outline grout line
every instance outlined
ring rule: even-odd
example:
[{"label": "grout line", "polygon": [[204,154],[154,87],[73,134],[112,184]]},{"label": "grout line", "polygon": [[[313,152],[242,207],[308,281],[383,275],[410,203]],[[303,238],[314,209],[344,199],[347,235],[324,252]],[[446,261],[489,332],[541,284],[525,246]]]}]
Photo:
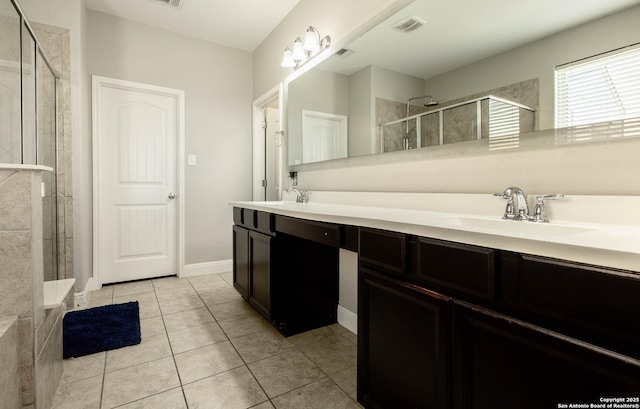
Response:
[{"label": "grout line", "polygon": [[99,408],[102,409],[102,405],[104,394],[105,379],[106,375],[107,353],[109,351],[105,351],[104,358],[103,369],[101,386],[99,404]]},{"label": "grout line", "polygon": [[[157,297],[157,290],[155,285],[152,280],[153,292],[155,296],[155,300],[158,305],[158,308],[160,312],[160,316],[163,324],[164,329],[164,333],[167,339],[171,353],[171,357],[173,361],[175,370],[179,381],[180,387],[184,401],[185,405],[188,409],[189,405],[187,399],[184,389],[184,384],[180,375],[180,371],[178,369],[174,351],[168,333],[168,331],[164,317],[165,315],[162,311],[159,301]],[[192,284],[189,282],[190,286]]]},{"label": "grout line", "polygon": [[[99,408],[102,409],[103,400],[104,394],[105,380],[107,372],[107,357],[108,351],[103,351],[105,352],[104,357],[103,369],[101,386],[99,404]],[[111,296],[111,305],[113,304],[114,300],[114,291],[112,291]]]}]

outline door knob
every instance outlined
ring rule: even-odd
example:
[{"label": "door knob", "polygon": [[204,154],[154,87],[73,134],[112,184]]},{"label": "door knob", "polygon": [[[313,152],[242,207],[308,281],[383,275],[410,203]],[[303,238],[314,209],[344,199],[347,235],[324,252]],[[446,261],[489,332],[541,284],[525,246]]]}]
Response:
[{"label": "door knob", "polygon": [[176,197],[175,193],[171,192],[170,194],[169,192],[168,198],[170,199],[174,199]]}]

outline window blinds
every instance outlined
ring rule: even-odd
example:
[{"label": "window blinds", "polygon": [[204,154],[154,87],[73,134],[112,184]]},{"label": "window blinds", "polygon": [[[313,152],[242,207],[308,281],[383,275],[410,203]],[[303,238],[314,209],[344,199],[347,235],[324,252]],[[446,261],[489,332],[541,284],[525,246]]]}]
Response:
[{"label": "window blinds", "polygon": [[489,130],[490,150],[515,148],[519,146],[520,121],[519,108],[515,106],[509,105],[489,98]]},{"label": "window blinds", "polygon": [[561,128],[636,117],[640,117],[640,46],[636,46],[562,66],[556,67],[556,127]]}]

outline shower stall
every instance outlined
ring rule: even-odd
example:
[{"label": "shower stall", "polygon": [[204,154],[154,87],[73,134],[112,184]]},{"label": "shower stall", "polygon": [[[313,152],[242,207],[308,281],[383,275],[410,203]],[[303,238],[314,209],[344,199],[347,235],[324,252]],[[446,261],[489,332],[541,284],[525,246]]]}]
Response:
[{"label": "shower stall", "polygon": [[59,247],[58,216],[59,206],[64,206],[64,198],[58,194],[59,157],[58,144],[58,91],[60,75],[53,67],[46,53],[38,40],[32,27],[24,17],[17,3],[7,0],[1,0],[0,6],[0,168],[19,171],[26,165],[46,167],[42,174],[42,218],[44,277],[45,281],[58,279],[58,251]]},{"label": "shower stall", "polygon": [[[436,104],[430,96],[418,97],[410,99],[407,104],[407,116],[393,121],[387,122],[379,126],[380,140],[380,152],[389,152],[475,140],[488,139],[493,149],[507,148],[514,145],[514,135],[534,130],[535,114],[534,109],[521,104],[491,95],[481,97],[435,109]],[[429,102],[423,107],[415,108],[424,111],[409,116],[409,101],[422,98],[430,98]]]}]

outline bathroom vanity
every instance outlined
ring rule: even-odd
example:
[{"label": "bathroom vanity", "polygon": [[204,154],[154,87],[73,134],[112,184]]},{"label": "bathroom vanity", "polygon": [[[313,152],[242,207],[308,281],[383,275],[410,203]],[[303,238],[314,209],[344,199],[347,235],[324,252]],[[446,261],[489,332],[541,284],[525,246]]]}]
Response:
[{"label": "bathroom vanity", "polygon": [[285,336],[292,335],[336,322],[338,298],[338,250],[342,244],[343,227],[336,224],[324,223],[278,215],[266,212],[236,207],[234,211],[233,244],[233,283],[238,292]]},{"label": "bathroom vanity", "polygon": [[[358,400],[365,408],[539,408],[573,404],[602,404],[604,398],[622,398],[625,403],[639,404],[640,390],[640,273],[640,230],[634,227],[583,223],[551,223],[547,225],[500,220],[500,203],[476,197],[476,209],[487,214],[473,215],[442,211],[441,203],[459,203],[460,196],[452,198],[434,195],[398,195],[382,207],[373,196],[332,196],[332,203],[320,201],[327,195],[318,192],[310,203],[274,202],[236,202],[234,210],[234,285],[242,295],[286,335],[293,333],[279,324],[291,306],[318,304],[295,316],[293,328],[305,330],[335,322],[337,261],[338,247],[358,252]],[[557,205],[556,216],[576,210]],[[402,203],[403,209],[388,204]]]}]

